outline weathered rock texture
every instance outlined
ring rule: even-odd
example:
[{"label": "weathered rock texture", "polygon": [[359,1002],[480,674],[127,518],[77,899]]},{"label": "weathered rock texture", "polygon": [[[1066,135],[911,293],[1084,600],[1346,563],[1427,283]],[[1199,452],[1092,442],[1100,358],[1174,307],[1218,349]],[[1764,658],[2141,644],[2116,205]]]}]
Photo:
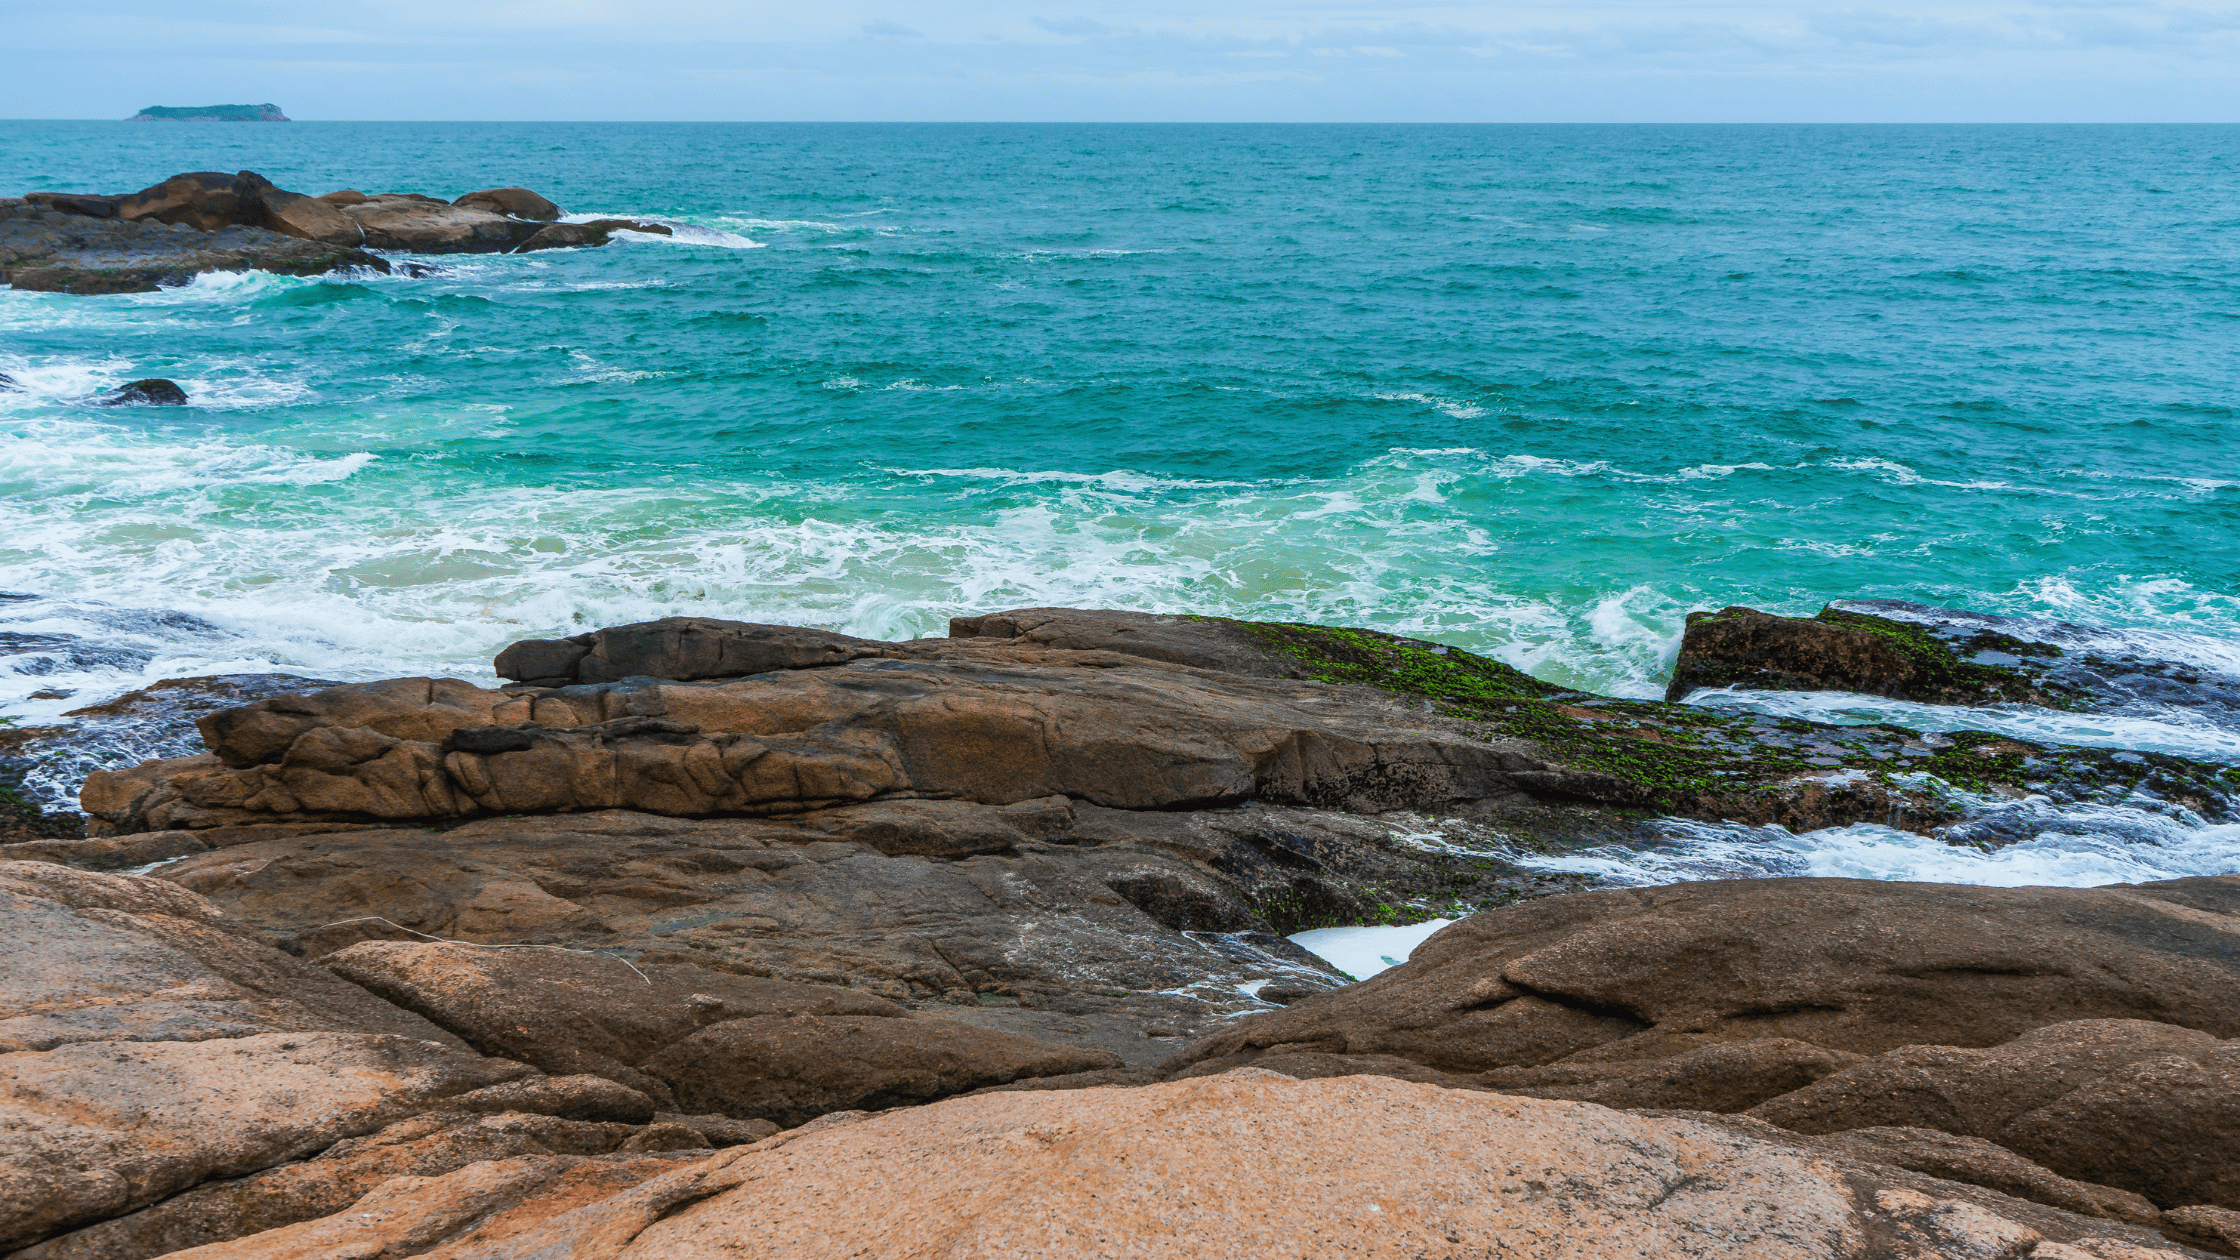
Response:
[{"label": "weathered rock texture", "polygon": [[[1347,1054],[1394,1054],[1450,1072],[1662,1059],[1714,1045],[1783,1038],[1849,1054],[1877,1054],[1908,1045],[1993,1046],[2051,1024],[2094,1019],[2146,1020],[2173,1027],[2172,1036],[2240,1037],[2240,877],[2226,876],[2101,889],[1997,888],[1825,879],[1740,880],[1592,892],[1486,912],[1440,931],[1400,966],[1361,984],[1246,1020],[1190,1049],[1185,1062],[1266,1053],[1283,1046]],[[1840,1058],[1793,1056],[1799,1072],[1832,1071]],[[1861,1124],[1907,1123],[1882,1117]]]},{"label": "weathered rock texture", "polygon": [[[1368,1077],[1303,1082],[1248,1072],[1140,1089],[999,1093],[795,1131],[668,1173],[500,1240],[450,1239],[426,1254],[448,1260],[582,1260],[594,1258],[1009,1256],[1272,1258],[1472,1256],[1829,1258],[2033,1257],[2037,1260],[2160,1260],[2190,1254],[2150,1232],[1682,1117],[1635,1118],[1592,1106],[1474,1094]],[[438,1237],[475,1197],[503,1171],[483,1165],[433,1183],[405,1183],[360,1206],[383,1236]],[[201,1254],[200,1260],[293,1259],[350,1237],[345,1217],[297,1233],[308,1245],[291,1251],[250,1239]]]},{"label": "weathered rock texture", "polygon": [[0,940],[8,941],[8,958],[0,967],[0,1054],[98,1041],[197,1041],[272,1032],[350,1031],[463,1044],[428,1021],[370,995],[367,991],[272,948],[252,933],[234,926],[207,900],[165,881],[101,874],[51,864],[0,861]]},{"label": "weathered rock texture", "polygon": [[2240,1210],[2240,1043],[2189,1028],[2137,1020],[2107,1019],[2058,1024],[1985,1049],[1909,1044],[1757,1106],[1750,1114],[1795,1131],[1821,1133],[1886,1126],[1911,1126],[1989,1140],[2067,1177],[2136,1192],[2164,1208],[2204,1204]]}]

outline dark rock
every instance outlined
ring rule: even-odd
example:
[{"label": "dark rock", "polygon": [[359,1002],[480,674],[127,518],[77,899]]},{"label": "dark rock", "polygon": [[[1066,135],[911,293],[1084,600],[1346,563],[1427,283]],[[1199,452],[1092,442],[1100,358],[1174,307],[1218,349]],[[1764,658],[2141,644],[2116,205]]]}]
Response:
[{"label": "dark rock", "polygon": [[532,252],[556,248],[594,247],[606,244],[610,241],[610,232],[589,224],[555,223],[540,230],[519,245],[515,252]]},{"label": "dark rock", "polygon": [[337,208],[361,203],[368,200],[367,194],[354,189],[346,189],[320,195],[315,199],[326,203]]},{"label": "dark rock", "polygon": [[859,659],[892,656],[896,645],[806,628],[678,617],[600,630],[562,640],[530,640],[514,643],[499,653],[493,667],[500,677],[545,685],[613,682],[635,677],[689,681],[840,664]]},{"label": "dark rock", "polygon": [[0,392],[24,392],[24,387],[14,378],[4,373],[0,373]]},{"label": "dark rock", "polygon": [[264,204],[261,197],[261,178],[215,172],[189,172],[117,199],[116,217],[132,222],[149,221],[192,227],[210,233],[233,225],[256,225],[264,218]]},{"label": "dark rock", "polygon": [[517,187],[502,187],[469,192],[450,203],[456,206],[489,211],[522,219],[551,222],[559,219],[563,212],[556,204],[529,190]]},{"label": "dark rock", "polygon": [[124,197],[41,192],[27,193],[23,200],[29,204],[67,214],[99,219],[114,219],[118,217],[118,206]]},{"label": "dark rock", "polygon": [[[1700,688],[1730,686],[1760,690],[1857,692],[1936,704],[2043,703],[2057,700],[2022,672],[2008,666],[1981,664],[1915,625],[1829,606],[1813,619],[1780,617],[1744,607],[1690,614],[1666,699],[1677,702]],[[2015,642],[2024,651],[2039,647],[2058,655],[2058,648]]]},{"label": "dark rock", "polygon": [[647,1073],[667,1080],[685,1108],[775,1122],[787,1128],[836,1110],[870,1110],[919,1103],[1027,1077],[1053,1076],[1122,1067],[1120,1060],[1108,1052],[1078,1049],[985,1029],[969,1029],[940,1020],[829,1016],[763,1016],[715,1024],[668,1048],[641,1065]]},{"label": "dark rock", "polygon": [[103,406],[144,405],[153,406],[178,406],[187,404],[187,396],[184,390],[174,382],[161,378],[148,378],[130,382],[106,392],[94,399],[94,405]]},{"label": "dark rock", "polygon": [[[85,294],[147,292],[182,283],[203,272],[261,270],[290,275],[314,275],[352,267],[389,272],[388,261],[357,248],[301,239],[259,227],[227,224],[213,231],[156,220],[96,219],[38,207],[25,202],[0,202],[0,281],[21,290]],[[239,177],[221,177],[241,185]]]}]

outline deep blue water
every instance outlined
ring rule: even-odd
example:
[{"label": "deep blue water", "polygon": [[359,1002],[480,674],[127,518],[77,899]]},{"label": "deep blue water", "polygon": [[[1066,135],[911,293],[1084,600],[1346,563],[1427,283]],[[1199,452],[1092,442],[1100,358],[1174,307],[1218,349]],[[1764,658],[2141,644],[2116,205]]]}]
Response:
[{"label": "deep blue water", "polygon": [[[877,637],[939,632],[950,614],[1041,603],[1189,610],[1411,629],[1490,652],[1552,679],[1638,695],[1658,692],[1685,611],[1737,602],[1808,612],[1830,597],[1891,597],[2199,633],[2240,646],[2240,127],[1682,127],[171,124],[0,122],[0,190],[129,191],[183,169],[253,169],[294,190],[459,192],[521,183],[581,214],[657,216],[685,227],[600,250],[452,260],[433,278],[215,276],[166,294],[88,298],[0,291],[0,368],[32,388],[0,397],[0,588],[50,597],[0,606],[1,629],[104,636],[145,655],[0,677],[0,712],[39,717],[153,675],[279,667],[343,678],[426,671],[477,676],[509,640],[678,613],[827,625]],[[180,379],[195,402],[178,410],[90,410],[74,400],[98,386],[155,374]]]}]

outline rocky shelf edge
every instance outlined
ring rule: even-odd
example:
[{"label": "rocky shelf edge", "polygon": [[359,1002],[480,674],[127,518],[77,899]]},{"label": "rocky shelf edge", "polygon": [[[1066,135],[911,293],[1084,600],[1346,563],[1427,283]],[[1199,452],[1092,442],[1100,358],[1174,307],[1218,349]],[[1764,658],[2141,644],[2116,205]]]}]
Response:
[{"label": "rocky shelf edge", "polygon": [[[1283,1214],[1374,1255],[1418,1236],[1515,1247],[1537,1216],[1463,1210],[1441,1188],[1490,1174],[1488,1203],[1565,1178],[1548,1211],[1595,1222],[1567,1254],[2158,1256],[2240,1252],[2240,876],[2099,889],[1994,889],[1819,879],[1747,880],[1556,896],[1492,854],[1495,845],[1593,843],[1668,808],[1759,799],[1830,819],[1877,769],[1912,790],[1870,737],[1853,768],[1809,764],[1859,729],[1738,725],[1691,744],[1698,713],[1566,692],[1455,649],[1365,631],[1043,608],[957,620],[948,639],[885,643],[793,628],[682,618],[509,647],[499,690],[419,678],[254,698],[255,681],[116,702],[118,715],[184,702],[208,752],[88,776],[95,836],[10,846],[0,867],[0,913],[21,949],[0,976],[0,1119],[12,1258],[331,1255],[344,1243],[454,1256],[717,1254],[751,1234],[769,1255],[816,1255],[830,1231],[860,1229],[899,1255],[940,1225],[1013,1238],[1006,1198],[862,1196],[856,1150],[944,1171],[926,1184],[1048,1184],[1038,1213],[1120,1255],[1163,1227],[1068,1196],[1136,1167],[1152,1204],[1187,1180],[1201,1234],[1172,1254],[1230,1255],[1267,1236],[1266,1196],[1327,1174],[1324,1152],[1372,1164],[1446,1150],[1458,1164],[1393,1175],[1378,1215]],[[1478,911],[1369,983],[1349,985],[1282,933],[1439,909]],[[2217,768],[2113,762],[2093,791],[2194,791],[2219,808]],[[1222,1126],[1222,1143],[1148,1137],[1147,1114]],[[1643,748],[1729,772],[1709,796]],[[103,875],[55,863],[156,865],[155,876]],[[1738,1225],[1769,1202],[1805,1228]],[[2017,775],[2064,764],[2062,750],[2030,749]],[[1681,1152],[1671,1173],[1641,1170],[1646,1147]]]},{"label": "rocky shelf edge", "polygon": [[133,194],[93,195],[34,192],[23,198],[0,198],[0,281],[18,289],[79,294],[145,292],[184,282],[205,271],[263,270],[286,275],[312,275],[360,267],[387,274],[397,265],[418,273],[418,264],[394,264],[374,251],[431,254],[519,252],[604,245],[618,229],[671,236],[666,224],[620,219],[562,224],[560,208],[531,190],[510,186],[471,192],[451,202],[412,193],[366,194],[349,189],[313,197],[279,188],[257,173],[186,172]]}]

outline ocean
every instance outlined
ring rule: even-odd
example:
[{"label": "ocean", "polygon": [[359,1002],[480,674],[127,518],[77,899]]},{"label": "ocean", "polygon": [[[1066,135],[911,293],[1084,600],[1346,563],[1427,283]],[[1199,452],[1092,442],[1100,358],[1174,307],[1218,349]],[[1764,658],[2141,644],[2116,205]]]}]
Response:
[{"label": "ocean", "polygon": [[[278,670],[341,680],[424,673],[487,681],[503,644],[678,613],[823,626],[873,638],[941,634],[950,615],[1029,605],[1097,606],[1372,626],[1466,646],[1561,683],[1626,696],[1660,696],[1687,611],[1742,603],[1794,615],[1839,598],[1893,598],[2111,627],[2240,673],[2240,128],[2208,126],[1247,126],[0,122],[0,190],[131,191],[183,169],[253,170],[302,193],[533,187],[577,217],[651,216],[677,229],[592,250],[444,259],[429,277],[212,275],[163,293],[89,298],[0,290],[0,368],[27,388],[0,396],[0,664],[0,713],[27,725],[161,677]],[[1992,726],[2240,761],[2240,732],[2082,722],[2046,713],[1902,713],[1909,726]],[[2146,840],[2148,875],[2240,869],[2240,832],[2193,827],[2184,846]],[[1816,840],[1888,877],[1950,877],[1961,850],[1881,853],[1893,834]],[[89,409],[86,394],[147,375],[179,380],[187,408]],[[1754,701],[1865,721],[1902,707],[1818,695]],[[2113,859],[2063,867],[2059,883],[2144,877]],[[1618,879],[1662,877],[1665,856],[1615,858]],[[1771,852],[1756,834],[1688,840],[1751,855]]]}]

